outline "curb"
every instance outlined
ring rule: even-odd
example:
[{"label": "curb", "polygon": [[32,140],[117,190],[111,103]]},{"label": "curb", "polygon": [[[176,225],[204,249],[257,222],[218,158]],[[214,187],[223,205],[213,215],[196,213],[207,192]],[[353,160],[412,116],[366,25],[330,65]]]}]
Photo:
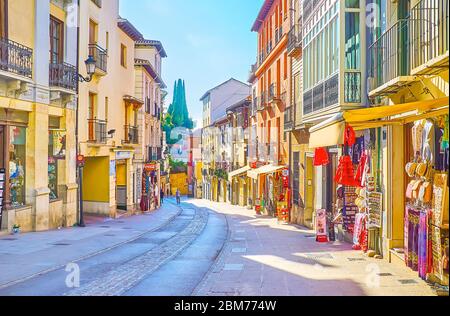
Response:
[{"label": "curb", "polygon": [[[177,213],[171,217],[164,223],[150,230],[144,232],[128,240],[111,246],[90,254],[78,258],[70,261],[68,263],[76,263],[93,257],[107,252],[124,245],[134,241],[149,233],[156,231],[168,225],[172,222],[182,213],[182,209],[176,205],[169,203],[177,208]],[[7,288],[24,282],[34,278],[40,276],[56,271],[65,267],[67,263],[66,264],[62,264],[46,270],[9,282],[4,284],[0,284],[0,291]]]}]

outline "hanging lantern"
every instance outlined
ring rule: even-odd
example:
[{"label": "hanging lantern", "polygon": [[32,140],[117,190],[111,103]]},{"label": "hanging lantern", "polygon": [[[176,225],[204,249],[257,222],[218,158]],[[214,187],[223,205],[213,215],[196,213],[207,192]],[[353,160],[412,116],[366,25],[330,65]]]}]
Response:
[{"label": "hanging lantern", "polygon": [[314,166],[321,166],[326,165],[330,163],[329,156],[329,155],[326,149],[324,148],[318,148],[315,150],[314,161]]}]

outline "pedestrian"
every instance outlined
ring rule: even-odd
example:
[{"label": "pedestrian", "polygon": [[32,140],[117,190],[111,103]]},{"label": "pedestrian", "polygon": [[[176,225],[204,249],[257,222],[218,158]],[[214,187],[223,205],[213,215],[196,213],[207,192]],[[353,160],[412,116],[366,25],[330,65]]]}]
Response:
[{"label": "pedestrian", "polygon": [[176,199],[177,205],[180,205],[181,203],[181,193],[179,189],[177,189],[176,194]]},{"label": "pedestrian", "polygon": [[161,187],[160,193],[160,197],[161,205],[163,205],[164,199],[164,191]]}]

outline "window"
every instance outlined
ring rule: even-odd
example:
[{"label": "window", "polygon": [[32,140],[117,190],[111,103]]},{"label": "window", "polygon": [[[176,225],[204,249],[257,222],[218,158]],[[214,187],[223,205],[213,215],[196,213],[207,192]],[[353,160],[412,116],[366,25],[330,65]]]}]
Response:
[{"label": "window", "polygon": [[105,97],[105,117],[104,117],[106,121],[108,121],[109,113],[109,98],[107,97]]},{"label": "window", "polygon": [[345,0],[345,7],[348,8],[358,8],[360,7],[359,0]]},{"label": "window", "polygon": [[59,64],[63,62],[64,35],[64,26],[63,22],[59,20],[52,16],[50,18],[50,62],[54,64]]},{"label": "window", "polygon": [[10,139],[9,154],[9,175],[10,197],[12,207],[19,207],[25,205],[25,172],[26,150],[26,128],[15,126],[8,126]]},{"label": "window", "polygon": [[348,69],[359,69],[361,60],[360,51],[360,20],[359,13],[351,12],[346,12],[345,15],[345,66]]},{"label": "window", "polygon": [[125,45],[121,44],[121,54],[120,54],[121,65],[126,68],[127,66],[127,47]]},{"label": "window", "polygon": [[288,56],[286,51],[284,54],[284,80],[287,80],[288,76]]},{"label": "window", "polygon": [[98,36],[97,37],[98,31],[98,24],[92,20],[90,20],[89,23],[89,44],[97,44],[97,40]]},{"label": "window", "polygon": [[8,27],[8,18],[7,13],[8,9],[8,1],[6,0],[0,0],[0,38],[7,38],[8,36],[8,31],[7,33]]}]

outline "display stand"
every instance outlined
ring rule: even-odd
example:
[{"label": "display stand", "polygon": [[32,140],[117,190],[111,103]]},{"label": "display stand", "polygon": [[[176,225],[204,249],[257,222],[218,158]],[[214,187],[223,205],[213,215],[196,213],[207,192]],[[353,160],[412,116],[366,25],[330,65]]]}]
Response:
[{"label": "display stand", "polygon": [[3,213],[5,205],[5,201],[4,200],[5,196],[6,182],[6,171],[3,167],[1,170],[0,168],[0,230],[1,230],[3,218]]}]

